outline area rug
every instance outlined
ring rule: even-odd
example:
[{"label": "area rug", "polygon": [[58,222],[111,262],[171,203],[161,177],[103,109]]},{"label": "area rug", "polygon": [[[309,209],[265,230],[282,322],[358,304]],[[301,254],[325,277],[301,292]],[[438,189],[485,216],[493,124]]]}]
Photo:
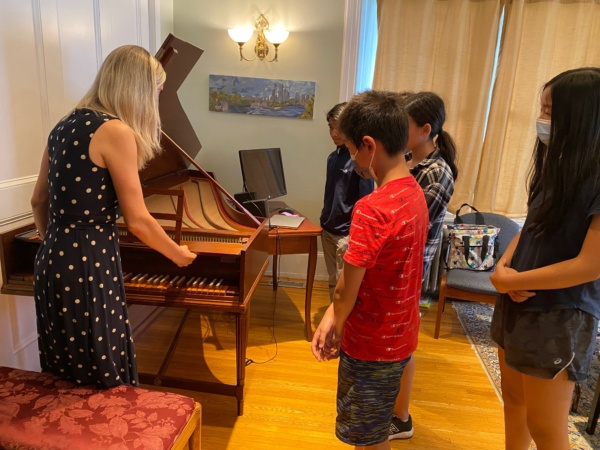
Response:
[{"label": "area rug", "polygon": [[[500,374],[497,353],[497,346],[491,339],[489,331],[493,309],[491,305],[481,303],[453,301],[452,304],[467,336],[471,342],[472,346],[487,374],[501,401]],[[571,449],[584,450],[600,449],[600,423],[596,428],[594,436],[588,435],[585,431],[587,420],[600,370],[600,362],[597,355],[600,348],[600,338],[598,338],[592,364],[587,382],[581,385],[581,394],[576,414],[572,413],[569,418],[569,432],[571,443]]]}]

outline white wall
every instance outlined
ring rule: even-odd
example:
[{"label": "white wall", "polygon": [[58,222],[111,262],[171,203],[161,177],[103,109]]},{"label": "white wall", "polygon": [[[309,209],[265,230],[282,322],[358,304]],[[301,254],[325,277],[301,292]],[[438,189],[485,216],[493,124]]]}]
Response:
[{"label": "white wall", "polygon": [[[243,190],[237,150],[242,149],[268,147],[281,147],[288,194],[281,199],[300,211],[318,225],[323,199],[326,157],[335,148],[329,136],[325,113],[339,101],[344,28],[344,0],[320,0],[247,2],[243,0],[174,0],[174,28],[176,36],[204,49],[204,53],[180,90],[180,99],[194,127],[203,147],[196,159],[204,169],[214,172],[217,181],[232,194]],[[276,79],[316,81],[316,94],[313,120],[306,120],[212,112],[208,111],[208,74],[230,75]],[[239,26],[254,26],[254,21],[260,13],[264,14],[273,27],[281,23],[290,33],[289,39],[280,46],[279,62],[273,63],[257,60],[249,62],[239,60],[238,46],[228,36],[227,29]],[[306,269],[305,259],[288,256],[282,262],[282,276],[304,278]],[[253,57],[254,38],[244,47],[246,57]],[[320,257],[316,278],[326,279],[324,266]]]},{"label": "white wall", "polygon": [[[138,0],[134,2],[117,0],[1,0],[0,5],[0,124],[0,134],[2,141],[0,172],[0,233],[32,221],[29,201],[36,178],[47,135],[58,119],[64,115],[88,89],[102,61],[111,50],[123,44],[139,44],[154,53],[170,29],[160,30],[172,24],[172,1]],[[0,349],[0,365],[34,369],[38,369],[34,304],[32,297],[0,296]],[[158,16],[162,10],[167,12],[165,22],[158,22]]]}]

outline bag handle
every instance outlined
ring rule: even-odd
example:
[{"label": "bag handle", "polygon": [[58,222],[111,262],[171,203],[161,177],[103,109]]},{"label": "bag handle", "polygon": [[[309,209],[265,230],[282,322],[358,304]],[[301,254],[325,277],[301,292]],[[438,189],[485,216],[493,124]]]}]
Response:
[{"label": "bag handle", "polygon": [[[477,270],[482,264],[476,266],[469,263],[468,258],[469,251],[470,245],[470,240],[468,236],[464,236],[462,241],[464,250],[463,256],[465,260],[466,265],[472,269]],[[445,270],[452,270],[449,266],[448,261],[450,254],[450,241],[451,237],[449,235],[446,243],[446,252],[443,261]],[[498,241],[496,238],[494,245],[494,251],[493,256],[494,264],[490,267],[484,270],[487,271],[491,271],[495,266],[497,262],[498,245]],[[482,242],[482,254],[487,254],[489,243],[490,237],[487,235],[485,235]],[[483,259],[482,262],[483,265]]]},{"label": "bag handle", "polygon": [[463,236],[462,240],[463,242],[464,253],[463,254],[466,264],[473,269],[477,269],[484,263],[485,259],[484,255],[487,255],[488,251],[490,236],[488,235],[484,235],[482,241],[482,251],[481,249],[482,260],[481,264],[477,265],[469,263],[468,256],[470,253],[470,236]]},{"label": "bag handle", "polygon": [[468,207],[473,211],[475,212],[475,224],[480,225],[486,225],[485,220],[482,214],[474,207],[464,202],[456,212],[455,216],[454,223],[459,224],[463,224],[464,222],[462,218],[460,216],[460,212],[463,208],[464,207]]}]

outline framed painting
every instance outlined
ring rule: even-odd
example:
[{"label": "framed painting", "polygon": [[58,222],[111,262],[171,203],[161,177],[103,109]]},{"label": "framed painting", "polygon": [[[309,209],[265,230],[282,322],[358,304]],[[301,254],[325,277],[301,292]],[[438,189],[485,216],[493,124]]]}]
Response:
[{"label": "framed painting", "polygon": [[313,114],[316,86],[316,82],[243,77],[219,75],[209,75],[209,110],[214,112],[273,116],[290,118],[307,119],[313,119]]}]

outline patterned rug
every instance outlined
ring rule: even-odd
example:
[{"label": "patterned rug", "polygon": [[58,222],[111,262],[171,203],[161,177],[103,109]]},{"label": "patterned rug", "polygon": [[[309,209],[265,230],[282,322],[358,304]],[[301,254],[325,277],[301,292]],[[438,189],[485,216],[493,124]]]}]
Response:
[{"label": "patterned rug", "polygon": [[[452,304],[462,325],[494,388],[501,400],[500,375],[496,345],[491,339],[489,332],[493,308],[489,305],[480,303],[453,301]],[[594,436],[588,435],[585,431],[587,420],[600,370],[600,362],[597,356],[600,345],[600,336],[597,340],[595,353],[587,382],[581,385],[581,393],[577,413],[569,415],[569,431],[572,449],[581,450],[589,450],[600,449],[600,423],[596,428]]]}]

